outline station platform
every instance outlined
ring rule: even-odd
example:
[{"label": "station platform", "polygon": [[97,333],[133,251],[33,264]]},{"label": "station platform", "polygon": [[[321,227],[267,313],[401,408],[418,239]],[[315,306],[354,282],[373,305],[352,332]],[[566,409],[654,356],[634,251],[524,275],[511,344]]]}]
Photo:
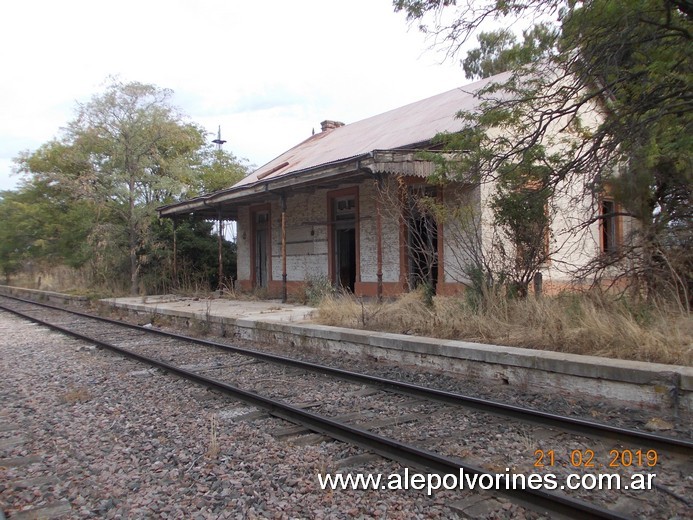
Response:
[{"label": "station platform", "polygon": [[249,321],[259,321],[297,323],[310,323],[311,316],[316,309],[312,307],[282,303],[278,300],[258,300],[219,298],[211,297],[203,298],[172,295],[159,295],[143,297],[126,297],[101,300],[113,306],[133,310],[153,312],[159,312],[163,314],[189,314],[193,316],[213,316],[232,319],[241,319]]},{"label": "station platform", "polygon": [[[342,356],[390,361],[460,374],[492,384],[507,385],[521,392],[529,388],[550,394],[580,395],[611,401],[617,401],[633,406],[659,409],[688,420],[693,410],[693,367],[660,364],[468,342],[327,326],[315,323],[311,318],[316,309],[306,306],[286,304],[273,300],[232,299],[224,297],[191,298],[174,295],[113,298],[100,300],[101,305],[120,309],[149,319],[161,315],[183,327],[204,324],[207,332],[260,343],[286,345],[298,350],[309,349],[334,353]],[[84,298],[0,285],[0,294],[9,294],[30,299],[63,303]]]}]

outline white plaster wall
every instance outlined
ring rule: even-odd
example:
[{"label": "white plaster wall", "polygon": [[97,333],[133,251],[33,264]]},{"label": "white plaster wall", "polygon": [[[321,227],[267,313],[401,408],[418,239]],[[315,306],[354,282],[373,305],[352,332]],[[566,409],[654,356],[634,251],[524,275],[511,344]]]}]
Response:
[{"label": "white plaster wall", "polygon": [[[577,229],[593,214],[592,201],[581,196],[582,187],[574,184],[561,186],[556,197],[550,203],[551,226],[549,240],[550,260],[541,269],[545,282],[569,282],[576,270],[584,266],[599,253],[599,225],[595,224],[580,230]],[[489,204],[495,188],[492,184],[481,185],[481,195],[483,230],[483,246],[487,252],[493,247],[493,243],[504,240],[502,234],[494,233],[493,212]],[[507,240],[504,245],[509,253],[513,247]]]},{"label": "white plaster wall", "polygon": [[[360,274],[362,282],[377,282],[377,226],[376,213],[377,187],[373,181],[364,181],[359,187],[359,204],[360,222],[359,226],[360,240]],[[385,201],[381,213],[383,266],[382,264],[383,282],[398,282],[400,273],[400,246],[399,221],[393,209]],[[386,184],[385,189],[390,190],[386,199],[391,198],[393,186]]]},{"label": "white plaster wall", "polygon": [[570,280],[575,270],[585,266],[596,256],[600,253],[599,232],[599,225],[595,224],[579,229],[596,210],[592,197],[586,198],[582,195],[583,188],[574,183],[569,185],[565,183],[559,187],[558,194],[552,202],[551,213],[552,222],[550,243],[551,261],[542,271],[546,281],[566,282]]},{"label": "white plaster wall", "polygon": [[[245,207],[241,207],[239,210],[237,225],[237,276],[238,280],[250,280],[250,259],[249,240],[248,238],[250,233],[249,220],[249,208]],[[243,238],[244,234],[247,238]]]},{"label": "white plaster wall", "polygon": [[[301,282],[328,276],[327,237],[327,190],[317,190],[313,192],[299,193],[287,197],[286,223],[287,259],[287,280]],[[272,280],[282,281],[281,230],[281,210],[278,202],[272,204]]]},{"label": "white plaster wall", "polygon": [[[599,222],[594,222],[588,225],[582,225],[599,213],[599,197],[583,196],[582,187],[576,184],[570,186],[564,186],[565,192],[556,199],[553,214],[552,241],[552,261],[545,274],[552,280],[564,282],[570,280],[577,269],[583,268],[591,261],[601,254],[601,231]],[[621,237],[624,242],[628,242],[637,227],[637,221],[627,217],[620,217]]]},{"label": "white plaster wall", "polygon": [[[598,201],[592,197],[583,195],[583,185],[575,183],[559,185],[558,194],[550,203],[551,226],[549,247],[551,255],[548,263],[541,268],[545,282],[554,282],[567,283],[573,281],[575,273],[584,267],[601,253],[600,238],[600,226],[598,222],[586,225],[598,210]],[[488,204],[495,188],[489,184],[480,187],[482,209],[483,233],[483,246],[487,251],[492,247],[493,241],[502,238],[498,235],[494,236],[493,213]],[[627,240],[637,224],[632,219],[624,218],[621,223],[623,240]],[[507,242],[504,247],[512,248]]]},{"label": "white plaster wall", "polygon": [[392,213],[382,213],[382,230],[383,262],[383,282],[399,282],[400,276],[400,251],[407,246],[401,242],[400,229],[400,217]]},{"label": "white plaster wall", "polygon": [[469,249],[476,243],[474,236],[477,225],[476,221],[480,220],[480,202],[481,192],[480,188],[470,189],[450,186],[445,188],[444,197],[444,204],[447,216],[443,224],[443,281],[447,283],[470,283],[464,272],[466,268],[470,263]]},{"label": "white plaster wall", "polygon": [[[584,184],[587,180],[587,172],[584,179],[576,177],[558,186],[557,195],[550,203],[551,220],[550,241],[551,260],[541,269],[546,281],[569,282],[577,270],[584,267],[600,253],[600,230],[599,223],[585,225],[588,220],[593,217],[598,209],[596,200],[586,192]],[[495,189],[494,184],[488,183],[480,187],[483,227],[483,244],[486,249],[490,248],[499,237],[493,233],[493,214],[489,206],[490,199]],[[544,143],[549,153],[569,145],[574,136],[570,126],[566,126],[567,120],[558,120],[551,125]],[[595,128],[600,120],[600,108],[586,103],[580,111],[580,116],[582,127]],[[622,219],[623,238],[627,239],[636,224],[632,219]],[[506,243],[505,247],[512,247]]]}]

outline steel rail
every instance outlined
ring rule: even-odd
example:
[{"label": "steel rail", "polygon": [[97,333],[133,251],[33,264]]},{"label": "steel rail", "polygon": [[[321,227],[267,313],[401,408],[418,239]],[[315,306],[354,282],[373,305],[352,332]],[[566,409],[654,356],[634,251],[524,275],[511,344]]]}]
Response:
[{"label": "steel rail", "polygon": [[[26,314],[20,311],[0,305],[2,309],[28,320],[74,338],[97,345],[135,360],[148,364],[210,388],[223,392],[251,405],[267,410],[269,414],[301,425],[313,431],[343,442],[356,445],[399,463],[442,475],[455,474],[462,478],[465,473],[479,476],[488,475],[494,483],[495,475],[458,459],[447,457],[410,445],[316,414],[281,401],[272,399],[137,353]],[[539,489],[517,489],[499,486],[493,490],[511,498],[513,502],[540,512],[552,514],[552,518],[628,520],[629,517],[589,503]],[[498,484],[507,484],[500,479]]]},{"label": "steel rail", "polygon": [[145,327],[39,302],[3,295],[1,296],[32,305],[45,307],[75,315],[141,331],[179,340],[216,348],[266,361],[295,367],[314,372],[322,373],[354,382],[376,386],[395,392],[468,408],[547,427],[559,428],[564,431],[582,435],[610,439],[650,449],[656,449],[689,456],[693,456],[693,441],[613,426],[593,421],[550,413],[509,404],[426,387],[410,383],[369,375],[240,347]]}]

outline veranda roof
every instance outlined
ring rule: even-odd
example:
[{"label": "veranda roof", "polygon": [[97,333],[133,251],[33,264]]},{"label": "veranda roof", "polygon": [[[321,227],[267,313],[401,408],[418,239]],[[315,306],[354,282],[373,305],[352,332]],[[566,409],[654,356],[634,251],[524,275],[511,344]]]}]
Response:
[{"label": "veranda roof", "polygon": [[[359,121],[315,134],[256,170],[230,188],[185,201],[158,208],[159,216],[170,216],[194,213],[211,216],[216,216],[214,207],[233,202],[249,201],[266,195],[268,191],[295,188],[302,184],[338,177],[346,180],[353,176],[362,176],[361,166],[365,160],[371,169],[387,171],[387,164],[408,164],[409,174],[425,175],[433,172],[430,168],[416,160],[412,150],[419,149],[438,134],[459,132],[465,124],[455,116],[460,110],[471,111],[478,107],[479,100],[473,93],[490,83],[505,81],[509,74],[504,73]],[[234,218],[233,211],[228,217]]]}]

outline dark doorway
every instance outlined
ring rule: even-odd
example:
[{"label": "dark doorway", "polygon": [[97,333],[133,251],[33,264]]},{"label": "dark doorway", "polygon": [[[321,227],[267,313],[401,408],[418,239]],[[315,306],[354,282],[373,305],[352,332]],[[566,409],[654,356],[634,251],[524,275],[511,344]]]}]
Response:
[{"label": "dark doorway", "polygon": [[347,289],[353,293],[355,289],[356,272],[355,235],[355,227],[341,229],[337,228],[335,231],[335,264],[339,287]]},{"label": "dark doorway", "polygon": [[356,264],[356,208],[355,197],[349,196],[333,199],[333,205],[332,212],[334,221],[333,226],[334,233],[333,240],[333,282],[337,288],[347,290],[353,293],[355,289],[357,262]]},{"label": "dark doorway", "polygon": [[438,281],[438,226],[429,204],[436,199],[436,187],[412,187],[409,191],[408,216],[407,223],[408,239],[407,237],[408,255],[409,284],[412,289],[422,286],[428,287],[431,291],[435,291]]}]

